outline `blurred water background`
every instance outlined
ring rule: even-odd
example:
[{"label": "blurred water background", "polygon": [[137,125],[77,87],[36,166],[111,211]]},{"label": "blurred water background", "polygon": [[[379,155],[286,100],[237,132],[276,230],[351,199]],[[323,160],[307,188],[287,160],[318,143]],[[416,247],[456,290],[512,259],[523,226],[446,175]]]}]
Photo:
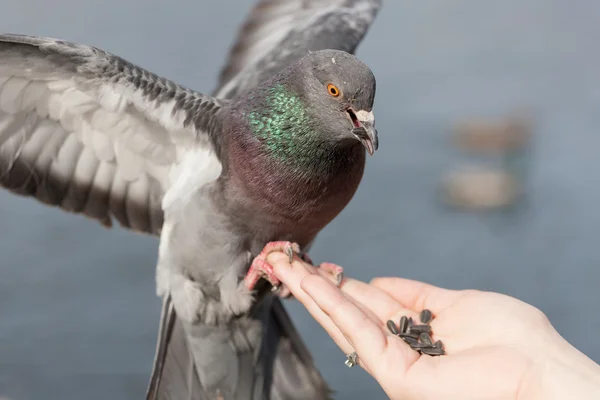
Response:
[{"label": "blurred water background", "polygon": [[[600,54],[596,40],[600,37],[600,3],[592,0],[506,0],[501,2],[467,0],[387,1],[357,55],[372,67],[379,83],[375,109],[381,149],[369,161],[364,181],[351,204],[320,236],[311,255],[315,261],[331,260],[345,266],[349,275],[366,280],[380,275],[400,275],[451,288],[477,288],[510,294],[541,308],[564,337],[595,360],[600,362],[600,343],[592,332],[600,331],[599,285],[600,171]],[[160,307],[154,292],[154,271],[158,241],[119,229],[107,230],[93,222],[0,190],[0,393],[13,400],[48,399],[142,399],[151,369]],[[101,47],[146,68],[201,91],[210,91],[238,28],[253,1],[220,2],[196,0],[146,1],[4,0],[0,17],[0,31],[57,37]],[[534,137],[527,187],[527,201],[510,212],[463,212],[444,207],[439,199],[441,177],[466,159],[451,146],[453,126],[459,121],[473,117],[501,117],[523,106],[532,110]],[[372,379],[360,369],[346,369],[343,355],[302,308],[290,300],[287,306],[322,372],[342,399],[386,398]]]}]

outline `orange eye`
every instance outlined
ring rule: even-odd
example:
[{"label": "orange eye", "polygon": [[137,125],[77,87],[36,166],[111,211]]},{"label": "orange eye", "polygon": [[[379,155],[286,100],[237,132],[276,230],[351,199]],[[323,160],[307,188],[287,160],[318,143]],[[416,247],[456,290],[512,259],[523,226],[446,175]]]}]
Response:
[{"label": "orange eye", "polygon": [[334,97],[338,97],[340,94],[340,92],[336,85],[330,83],[329,85],[328,83],[327,89],[330,95],[331,95]]}]

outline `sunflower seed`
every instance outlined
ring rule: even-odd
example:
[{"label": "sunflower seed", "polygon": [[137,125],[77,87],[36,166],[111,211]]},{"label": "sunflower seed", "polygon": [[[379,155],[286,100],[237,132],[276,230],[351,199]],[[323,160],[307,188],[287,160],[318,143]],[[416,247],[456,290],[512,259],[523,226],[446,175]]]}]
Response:
[{"label": "sunflower seed", "polygon": [[436,347],[430,347],[426,348],[420,349],[421,353],[432,356],[438,356],[445,355],[445,351]]},{"label": "sunflower seed", "polygon": [[422,332],[419,336],[420,342],[429,346],[433,346],[433,342],[431,336],[426,332]]},{"label": "sunflower seed", "polygon": [[418,334],[414,333],[399,333],[398,336],[404,339],[405,338],[411,338],[415,340],[418,340],[419,337]]},{"label": "sunflower seed", "polygon": [[402,316],[400,320],[399,327],[399,331],[400,333],[404,333],[407,331],[408,325],[408,319],[406,316]]},{"label": "sunflower seed", "polygon": [[387,326],[391,333],[395,335],[396,335],[399,333],[397,328],[394,322],[395,321],[389,320],[387,322]]},{"label": "sunflower seed", "polygon": [[432,319],[432,314],[430,310],[426,309],[425,309],[421,311],[420,316],[420,321],[424,324],[428,324]]},{"label": "sunflower seed", "polygon": [[402,340],[408,344],[412,346],[414,344],[418,344],[418,339],[417,339],[410,337],[403,337]]},{"label": "sunflower seed", "polygon": [[394,334],[396,334],[414,350],[422,354],[426,354],[432,356],[438,356],[447,354],[443,348],[443,344],[439,339],[434,343],[431,335],[433,330],[429,324],[433,320],[433,315],[430,310],[424,309],[419,315],[420,324],[415,324],[413,317],[401,316],[398,327],[392,320],[387,322],[388,329]]},{"label": "sunflower seed", "polygon": [[424,332],[431,333],[431,327],[428,325],[414,325],[409,328],[409,332],[412,333],[419,333]]},{"label": "sunflower seed", "polygon": [[422,343],[411,343],[410,345],[413,350],[419,350],[428,348],[432,348],[431,345],[429,345]]}]

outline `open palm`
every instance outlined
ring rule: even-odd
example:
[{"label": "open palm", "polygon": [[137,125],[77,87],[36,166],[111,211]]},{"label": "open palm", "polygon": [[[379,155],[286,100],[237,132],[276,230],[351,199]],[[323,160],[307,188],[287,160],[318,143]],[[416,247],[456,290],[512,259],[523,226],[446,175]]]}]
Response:
[{"label": "open palm", "polygon": [[[545,315],[537,309],[513,298],[499,294],[476,291],[456,291],[439,288],[419,282],[398,278],[377,278],[369,284],[346,278],[339,289],[314,267],[298,260],[290,265],[288,260],[280,254],[273,254],[270,259],[279,278],[325,329],[346,354],[356,351],[359,357],[359,364],[376,378],[391,399],[520,399],[530,388],[530,382],[550,349],[560,347],[562,339],[552,327]],[[403,314],[417,319],[422,309],[432,310],[434,318],[431,324],[433,340],[442,340],[447,355],[436,357],[420,354],[386,328],[386,321],[391,320],[397,323]]]}]

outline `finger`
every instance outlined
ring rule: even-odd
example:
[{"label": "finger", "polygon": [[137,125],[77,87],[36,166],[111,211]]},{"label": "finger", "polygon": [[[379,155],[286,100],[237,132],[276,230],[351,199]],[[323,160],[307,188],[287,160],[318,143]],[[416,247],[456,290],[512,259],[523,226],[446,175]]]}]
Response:
[{"label": "finger", "polygon": [[393,361],[400,371],[406,371],[410,361],[409,346],[398,346],[401,356],[398,356],[398,351],[389,351],[388,338],[397,339],[384,333],[380,326],[372,321],[353,303],[330,283],[323,278],[312,275],[303,279],[301,285],[304,290],[318,306],[335,324],[355,350],[367,369],[376,374],[381,365],[393,365],[388,362],[387,358],[391,356],[400,358]]},{"label": "finger", "polygon": [[[333,283],[337,285],[338,281],[333,275],[328,273],[324,271],[320,268],[316,267],[302,259],[296,254],[294,254],[294,262],[301,263],[302,265],[309,273],[321,275],[329,280]],[[287,255],[282,252],[273,252],[268,255],[267,259],[272,266],[276,263],[289,263],[289,259]],[[289,289],[284,283],[279,289],[278,295],[285,298],[289,297],[291,293]]]},{"label": "finger", "polygon": [[[317,274],[327,279],[331,282],[337,285],[338,282],[336,277],[330,273],[327,272],[320,268],[309,263],[305,261],[296,254],[293,260],[303,264],[304,269],[305,268],[313,274]],[[269,260],[269,256],[274,255],[273,257],[274,262],[282,262],[287,261],[289,264],[289,260],[286,255],[285,260],[282,256],[274,254],[285,254],[282,252],[274,252],[269,254],[268,258]],[[270,264],[273,265],[273,263]]]},{"label": "finger", "polygon": [[[319,275],[325,278],[330,282],[337,286],[337,282],[333,279],[332,275],[300,259],[295,259],[291,266],[294,273],[283,276],[278,276],[281,282],[291,291],[289,287],[292,283],[286,279],[292,279],[298,284],[306,275]],[[277,276],[277,271],[283,271],[290,266],[288,257],[282,252],[275,252],[270,254],[267,259],[274,269]],[[366,301],[368,298],[364,296],[360,300],[350,299],[375,322],[382,322],[382,319],[374,312]],[[346,285],[353,288],[358,281],[349,278],[345,278],[342,285]],[[362,283],[363,287],[369,285]],[[300,290],[303,290],[298,286],[296,287]],[[377,307],[378,303],[373,305]],[[361,300],[365,301],[364,304]],[[381,291],[379,293],[385,293]]]},{"label": "finger", "polygon": [[[408,309],[395,299],[383,290],[367,283],[346,277],[340,285],[341,290],[348,295],[361,310],[374,320],[384,324],[391,319],[395,321],[402,315],[415,318],[418,316],[418,312]],[[333,276],[310,264],[300,259],[299,260],[305,268],[313,274],[318,274],[324,277],[334,284],[337,284]],[[288,262],[288,259],[282,255],[277,257],[275,262]]]},{"label": "finger", "polygon": [[285,286],[289,289],[291,293],[308,311],[315,320],[322,326],[344,353],[349,353],[354,351],[352,347],[343,334],[336,326],[333,322],[318,306],[306,292],[302,289],[300,284],[303,279],[312,275],[303,262],[294,260],[292,264],[289,263],[289,259],[282,253],[273,253],[268,256],[269,263],[273,266],[275,274]]},{"label": "finger", "polygon": [[341,286],[342,291],[350,297],[365,306],[375,315],[382,324],[391,319],[396,321],[399,315],[416,318],[417,313],[411,310],[406,308],[398,301],[383,290],[375,286],[356,280],[348,279],[343,282]]},{"label": "finger", "polygon": [[434,314],[440,312],[451,305],[460,295],[460,291],[441,288],[423,282],[401,278],[393,277],[389,278],[375,278],[369,284],[384,291],[403,306],[416,312],[419,312],[424,309],[430,309]]}]

